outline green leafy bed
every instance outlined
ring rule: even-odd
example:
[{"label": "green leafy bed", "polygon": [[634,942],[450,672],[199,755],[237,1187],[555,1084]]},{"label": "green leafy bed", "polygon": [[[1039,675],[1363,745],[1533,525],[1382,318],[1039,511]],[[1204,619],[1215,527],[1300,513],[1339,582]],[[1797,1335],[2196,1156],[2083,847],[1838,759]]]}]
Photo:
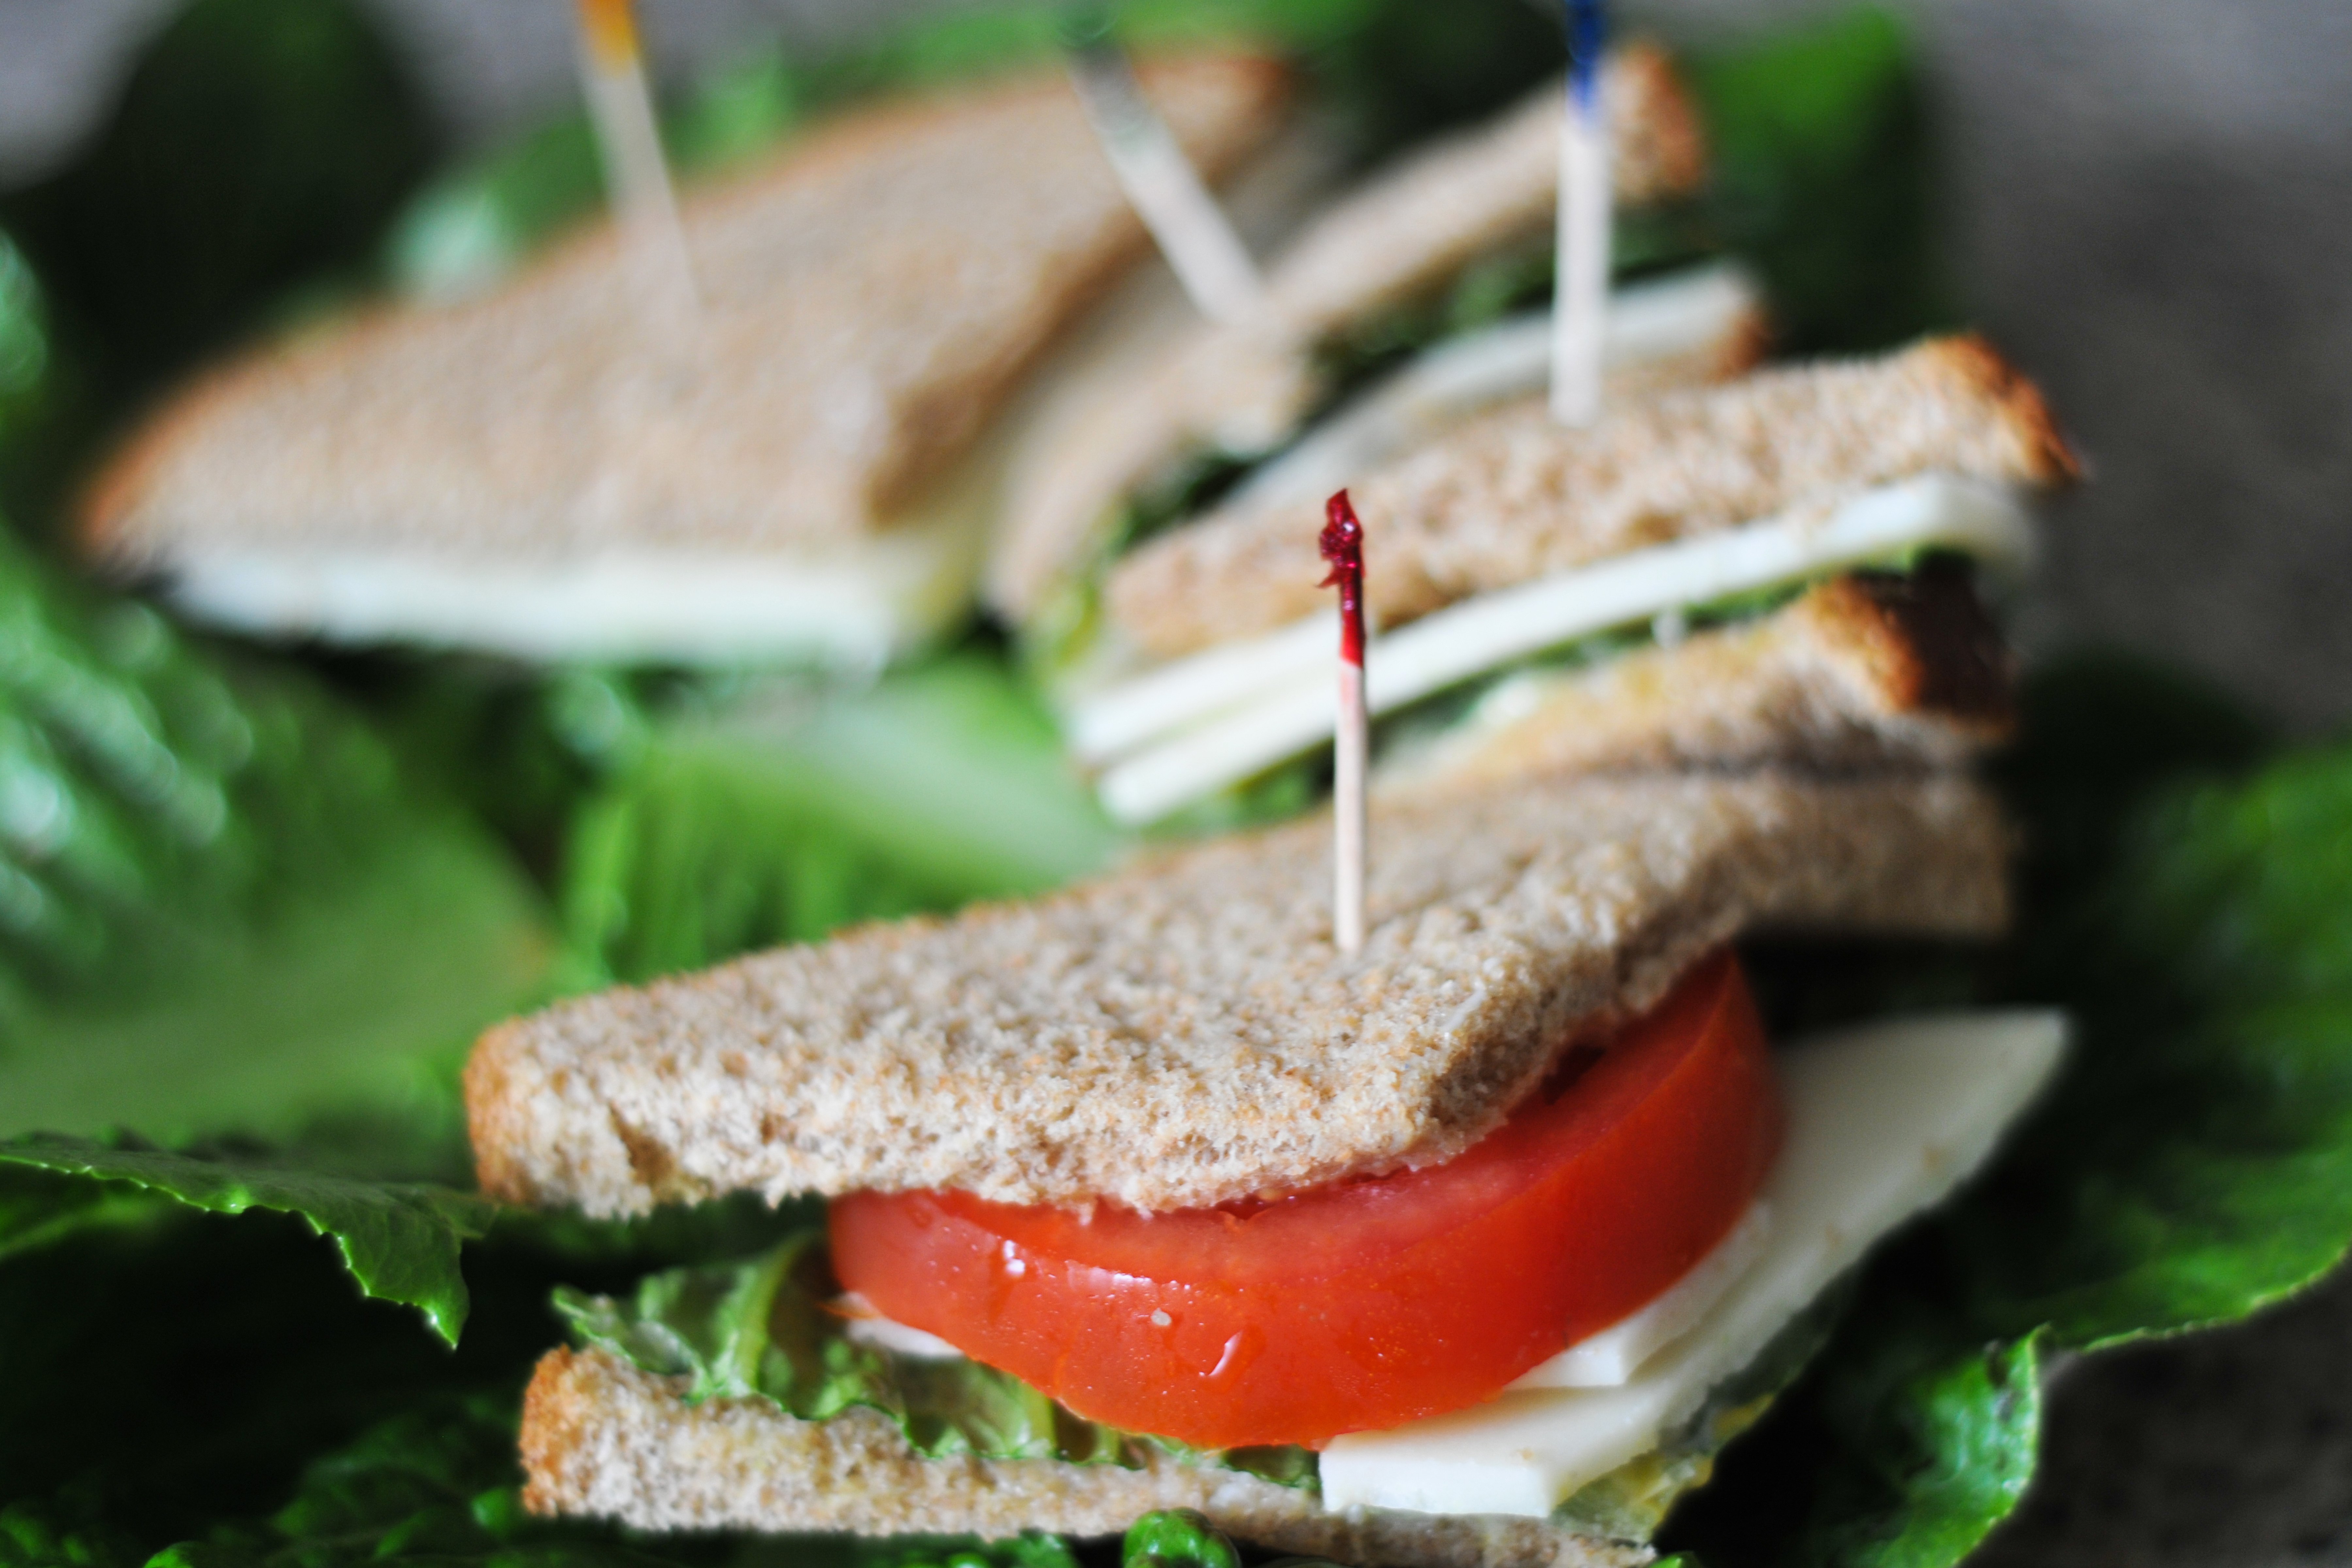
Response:
[{"label": "green leafy bed", "polygon": [[[2305,1286],[2343,1256],[2352,1219],[2352,913],[2335,894],[2352,872],[2352,748],[2278,753],[2201,693],[2122,665],[2074,665],[2034,685],[2029,739],[2006,780],[2031,828],[2028,920],[1997,953],[1759,952],[1754,958],[1775,1023],[1792,1027],[1909,1003],[2025,999],[2065,1004],[2082,1026],[2075,1065],[1987,1183],[1880,1255],[1857,1281],[1829,1344],[1765,1418],[1718,1457],[1695,1450],[1674,1483],[1714,1475],[1668,1521],[1660,1541],[1717,1563],[1954,1563],[2013,1508],[2032,1475],[2047,1371],[2057,1358],[2240,1318]],[[934,1446],[1119,1460],[1131,1438],[1071,1429],[1025,1390],[914,1385],[769,1300],[803,1216],[723,1206],[629,1227],[491,1215],[446,1190],[321,1176],[251,1151],[159,1152],[45,1137],[0,1151],[0,1340],[32,1374],[0,1383],[0,1469],[13,1491],[0,1522],[26,1562],[145,1556],[175,1540],[289,1560],[532,1552],[698,1562],[716,1545],[624,1540],[591,1527],[525,1520],[513,1507],[512,1404],[528,1363],[560,1333],[545,1305],[556,1286],[575,1329],[719,1392],[762,1391],[812,1417],[856,1402],[893,1407]],[[403,1312],[352,1298],[311,1230],[331,1235],[364,1291],[424,1308],[454,1333],[470,1286],[475,1315],[451,1355]],[[756,1550],[799,1559],[839,1546],[768,1542]]]},{"label": "green leafy bed", "polygon": [[[1047,887],[1103,862],[1119,845],[1059,763],[1046,722],[988,641],[871,686],[583,669],[536,676],[461,661],[226,649],[187,637],[142,604],[80,587],[46,557],[64,474],[124,410],[225,332],[298,313],[375,270],[396,212],[399,264],[446,283],[496,219],[495,245],[525,245],[589,205],[577,127],[418,193],[430,136],[389,56],[343,0],[195,0],[160,35],[89,154],[0,207],[0,499],[26,526],[0,536],[0,1566],[330,1568],[347,1563],[707,1568],[1075,1568],[1079,1563],[1238,1568],[1232,1546],[1181,1516],[1142,1521],[1125,1542],[653,1539],[523,1513],[512,1442],[521,1382],[566,1326],[718,1392],[762,1394],[813,1417],[854,1402],[893,1410],[926,1447],[1131,1461],[1142,1438],[1086,1427],[980,1368],[909,1374],[783,1301],[812,1213],[734,1201],[623,1226],[498,1210],[468,1194],[453,1070],[476,1029],[567,987],[657,974],[841,924]],[[2073,1010],[2082,1046],[2064,1081],[1985,1183],[1879,1253],[1843,1297],[1650,1466],[1576,1501],[1579,1519],[1637,1535],[1691,1482],[1657,1539],[1714,1564],[1949,1564],[2011,1510],[2032,1477],[2050,1370],[2070,1356],[2244,1317],[2326,1272],[2352,1230],[2352,747],[2284,752],[2203,692],[2124,664],[2076,663],[2041,677],[2006,784],[2028,831],[2022,923],[1995,952],[1757,951],[1753,966],[1776,1027],[1793,1028],[1902,1005],[2031,1000]],[[1936,313],[1916,177],[1916,106],[1892,25],[1867,16],[1700,68],[1727,171],[1706,222],[1761,236],[1756,254],[1810,343],[1885,342]],[[1557,35],[1518,0],[1482,0],[1433,30],[1427,6],[1299,0],[1252,16],[1306,55],[1373,153],[1551,70]],[[753,60],[685,109],[672,134],[712,162],[785,132],[811,108],[884,81],[961,71],[1047,47],[1049,11],[987,8],[831,62]],[[1236,14],[1167,0],[1142,20],[1174,35]],[[1193,1456],[1306,1482],[1297,1456]]]}]

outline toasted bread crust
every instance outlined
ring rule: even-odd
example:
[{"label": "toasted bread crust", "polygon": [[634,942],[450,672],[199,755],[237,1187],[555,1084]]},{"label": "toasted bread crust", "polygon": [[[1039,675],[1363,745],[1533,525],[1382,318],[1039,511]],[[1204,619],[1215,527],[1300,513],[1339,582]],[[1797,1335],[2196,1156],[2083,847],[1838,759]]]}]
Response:
[{"label": "toasted bread crust", "polygon": [[1709,144],[1697,100],[1667,50],[1638,38],[1626,44],[1618,53],[1622,79],[1616,89],[1621,97],[1612,106],[1612,135],[1623,150],[1617,152],[1616,179],[1645,179],[1630,199],[1654,201],[1694,195],[1706,184],[1711,161]]},{"label": "toasted bread crust", "polygon": [[1911,574],[1871,571],[1844,575],[1820,585],[1801,601],[1806,621],[1823,648],[1850,660],[1856,675],[1869,681],[1872,711],[1883,715],[1934,717],[1965,727],[1974,745],[1997,744],[2010,738],[2016,725],[2015,661],[1959,565],[1932,562]]},{"label": "toasted bread crust", "polygon": [[2027,474],[2034,482],[2055,488],[2077,483],[2085,476],[2082,459],[2063,433],[2040,388],[1980,334],[1970,332],[1941,340],[1937,350],[1955,378],[1974,384],[1985,399],[2002,409],[2005,421],[2028,451]]},{"label": "toasted bread crust", "polygon": [[1471,723],[1423,755],[1401,760],[1382,784],[1392,791],[1454,789],[1559,774],[1685,767],[1715,769],[1788,765],[1826,772],[1960,766],[2011,738],[2015,723],[2014,662],[1960,570],[1932,568],[1916,574],[1853,574],[1817,585],[1794,603],[1757,621],[1701,632],[1675,646],[1646,647],[1586,669],[1524,679],[1493,719]]},{"label": "toasted bread crust", "polygon": [[[635,307],[631,253],[607,224],[558,244],[488,297],[441,307],[381,308],[205,376],[139,433],[84,495],[83,541],[102,561],[137,568],[209,550],[407,549],[464,558],[552,559],[619,542],[740,548],[844,542],[888,525],[951,466],[1057,333],[1148,245],[1061,75],[1054,73],[862,110],[800,140],[770,164],[688,194],[682,214],[705,304],[693,324]],[[1286,92],[1284,71],[1270,60],[1226,56],[1153,61],[1141,74],[1187,148],[1214,175],[1270,138]]]},{"label": "toasted bread crust", "polygon": [[1652,1558],[1648,1550],[1573,1534],[1536,1519],[1450,1517],[1365,1510],[1328,1514],[1311,1494],[1232,1471],[1156,1461],[1142,1470],[1041,1460],[925,1459],[910,1451],[896,1426],[879,1413],[856,1408],[822,1422],[800,1422],[762,1399],[715,1400],[689,1407],[669,1384],[604,1352],[556,1350],[541,1360],[527,1392],[521,1435],[526,1506],[536,1513],[593,1515],[650,1530],[736,1528],[775,1531],[847,1531],[865,1534],[970,1533],[994,1540],[1032,1529],[1081,1536],[1112,1535],[1154,1508],[1196,1508],[1230,1534],[1277,1552],[1310,1553],[1373,1568],[1632,1568]]},{"label": "toasted bread crust", "polygon": [[[1618,411],[1587,432],[1561,429],[1538,399],[1494,411],[1353,487],[1367,531],[1367,606],[1390,626],[1479,593],[1516,585],[1633,548],[1726,528],[1937,469],[1990,480],[2043,486],[2066,482],[2078,471],[2038,395],[1979,338],[1935,339],[1887,357],[1767,370],[1726,385],[1675,392]],[[1286,504],[1217,514],[1150,542],[1117,567],[1105,597],[1109,617],[1141,647],[1167,658],[1279,627],[1321,608],[1315,508]]]},{"label": "toasted bread crust", "polygon": [[1185,848],[1055,897],[856,931],[824,943],[764,952],[697,975],[572,1001],[485,1036],[467,1073],[468,1110],[484,1190],[501,1199],[619,1215],[748,1188],[769,1194],[955,1187],[1001,1201],[1172,1209],[1448,1157],[1493,1129],[1565,1046],[1637,1014],[1713,945],[1759,926],[1967,938],[1993,934],[2006,920],[2006,837],[1990,797],[1963,779],[1758,776],[1549,780],[1383,805],[1374,817],[1370,940],[1360,958],[1342,959],[1329,944],[1328,825],[1318,820]]}]

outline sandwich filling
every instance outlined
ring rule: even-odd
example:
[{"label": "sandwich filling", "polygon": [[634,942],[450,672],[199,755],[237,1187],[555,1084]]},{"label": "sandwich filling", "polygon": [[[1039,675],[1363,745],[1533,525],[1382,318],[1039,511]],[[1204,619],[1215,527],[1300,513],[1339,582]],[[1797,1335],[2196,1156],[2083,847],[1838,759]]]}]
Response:
[{"label": "sandwich filling", "polygon": [[[1470,683],[1591,662],[1781,604],[1811,584],[1853,566],[1909,564],[1927,553],[1950,552],[2014,574],[2031,558],[2031,519],[2008,488],[1934,473],[1830,505],[1806,505],[1754,523],[1632,552],[1594,565],[1467,599],[1370,640],[1366,658],[1367,700],[1375,718],[1399,713]],[[1147,824],[1254,778],[1328,740],[1334,721],[1328,688],[1329,626],[1320,617],[1164,666],[1071,708],[1066,724],[1076,753],[1101,769],[1098,788],[1107,809],[1123,823]]]},{"label": "sandwich filling", "polygon": [[1659,1007],[1598,1053],[1572,1052],[1498,1131],[1447,1162],[1208,1208],[1154,1215],[1106,1205],[1090,1212],[992,1204],[954,1193],[859,1194],[835,1202],[829,1217],[834,1263],[844,1283],[892,1320],[939,1336],[1091,1419],[1213,1449],[1282,1445],[1318,1447],[1342,1432],[1381,1428],[1482,1401],[1582,1338],[1627,1318],[1666,1291],[1740,1224],[1778,1150],[1781,1117],[1760,1026],[1736,964],[1727,953],[1700,967]]},{"label": "sandwich filling", "polygon": [[561,1304],[587,1345],[676,1382],[688,1401],[754,1394],[809,1421],[863,1405],[894,1416],[919,1454],[1138,1467],[1166,1461],[1221,1467],[1319,1494],[1319,1507],[1539,1517],[1607,1536],[1640,1540],[1817,1348],[1835,1313],[1837,1283],[1877,1238],[1964,1181],[2038,1091],[2063,1053],[2063,1025],[2052,1015],[1985,1016],[1865,1026],[1841,1037],[1769,1054],[1735,960],[1718,954],[1601,1051],[1575,1052],[1499,1132],[1444,1164],[1208,1209],[1150,1216],[1104,1205],[1090,1212],[994,1205],[952,1194],[859,1195],[835,1202],[828,1245],[814,1232],[754,1264],[656,1277],[627,1304],[568,1292]]}]

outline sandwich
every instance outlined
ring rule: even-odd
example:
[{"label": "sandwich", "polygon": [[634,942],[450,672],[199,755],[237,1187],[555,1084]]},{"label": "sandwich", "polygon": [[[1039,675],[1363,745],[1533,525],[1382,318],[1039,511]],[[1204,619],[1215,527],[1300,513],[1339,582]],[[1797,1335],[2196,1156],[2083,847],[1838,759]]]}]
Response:
[{"label": "sandwich", "polygon": [[[1872,362],[1778,372],[1635,405],[1575,439],[1502,408],[1362,486],[1377,615],[1483,647],[1554,648],[1560,622],[1510,590],[1610,557],[1655,577],[1644,552],[1736,545],[1704,578],[1752,602],[1601,656],[1517,668],[1387,762],[1373,792],[1367,942],[1344,953],[1325,900],[1333,850],[1322,816],[1150,852],[1109,876],[1043,899],[852,932],[558,1005],[484,1036],[464,1080],[480,1186],[499,1200],[622,1216],[738,1194],[824,1201],[824,1222],[760,1255],[657,1273],[622,1295],[559,1294],[573,1342],[539,1363],[520,1431],[529,1508],[647,1529],[1097,1537],[1177,1508],[1254,1547],[1372,1566],[1640,1563],[1666,1515],[1824,1342],[1844,1279],[1876,1240],[1941,1200],[1987,1160],[2064,1054],[2065,1020],[2045,1011],[1885,1019],[1801,1043],[1768,1043],[1739,952],[1752,937],[1973,943],[2008,921],[2010,830],[1971,766],[2014,722],[2011,662],[1954,542],[2025,548],[2013,488],[2063,480],[2075,465],[2036,395],[1979,341],[1956,338]],[[1108,602],[1171,660],[1239,651],[1259,679],[1318,575],[1281,506],[1171,532],[1123,566]],[[1674,574],[1665,610],[1706,607]]]},{"label": "sandwich", "polygon": [[1322,898],[1327,832],[1315,821],[1181,847],[1066,893],[763,953],[702,974],[570,1002],[485,1036],[465,1078],[481,1185],[503,1200],[624,1215],[741,1191],[831,1198],[827,1226],[758,1258],[655,1276],[625,1298],[562,1297],[577,1342],[541,1362],[520,1436],[530,1507],[658,1529],[1105,1534],[1154,1508],[1190,1507],[1248,1542],[1364,1563],[1633,1563],[1663,1510],[1818,1338],[1824,1295],[1873,1240],[1965,1177],[2053,1068],[2063,1031],[2049,1015],[1912,1020],[1776,1055],[1766,1047],[1729,942],[1761,930],[1980,940],[2005,921],[2007,832],[1988,795],[1962,775],[1877,770],[1837,777],[1770,770],[1462,783],[1379,805],[1369,943],[1357,962],[1337,957]]},{"label": "sandwich", "polygon": [[[1017,395],[1090,308],[1145,255],[1147,245],[1065,79],[1040,73],[845,112],[773,158],[689,193],[682,220],[702,306],[691,320],[636,309],[631,249],[610,226],[592,226],[480,299],[376,309],[221,368],[162,407],[97,478],[84,505],[84,542],[107,570],[160,579],[173,604],[194,618],[255,634],[457,645],[541,658],[719,660],[763,656],[868,667],[936,637],[963,615],[992,508],[992,477]],[[1140,79],[1190,155],[1212,177],[1231,174],[1275,141],[1286,95],[1286,72],[1259,56],[1193,54],[1146,61]]]},{"label": "sandwich", "polygon": [[[1394,455],[1475,410],[1543,385],[1548,328],[1543,313],[1510,315],[1545,299],[1556,203],[1562,89],[1555,82],[1484,121],[1442,137],[1377,173],[1315,215],[1267,265],[1262,307],[1251,320],[1202,325],[1110,363],[1040,420],[1013,457],[1003,525],[991,556],[986,591],[992,609],[1025,632],[1051,669],[1077,659],[1091,586],[1109,556],[1185,514],[1192,493],[1245,483],[1312,490],[1328,476]],[[1736,268],[1718,265],[1646,282],[1622,298],[1606,350],[1613,396],[1733,374],[1753,362],[1766,334],[1756,289]],[[1638,42],[1611,55],[1601,79],[1612,119],[1615,198],[1633,209],[1690,197],[1703,184],[1707,154],[1696,109],[1664,53]],[[1266,463],[1317,424],[1290,461]],[[1397,371],[1397,363],[1433,349],[1435,357]]]},{"label": "sandwich", "polygon": [[[1657,710],[1694,722],[1693,700],[1722,705],[1738,689],[1718,680],[1727,647],[1784,658],[1832,622],[1896,624],[1903,637],[1959,639],[1912,661],[1942,671],[1990,633],[1963,563],[2013,579],[2032,558],[2029,498],[2073,481],[2080,467],[2036,389],[1980,338],[1959,335],[1869,358],[1770,367],[1721,384],[1672,391],[1613,409],[1588,431],[1558,427],[1538,396],[1494,406],[1411,454],[1360,475],[1353,491],[1366,531],[1369,702],[1392,756],[1414,752],[1455,725],[1485,725],[1549,679],[1593,686],[1608,665],[1642,653],[1617,686],[1654,685],[1681,694]],[[1318,506],[1302,496],[1243,496],[1125,556],[1107,578],[1096,640],[1103,679],[1065,701],[1065,731],[1115,818],[1147,825],[1316,763],[1334,722],[1328,695],[1329,613],[1314,588]],[[1938,582],[1908,599],[1878,587],[1808,599],[1809,592],[1856,571],[1905,573],[1940,561]],[[1892,685],[1871,696],[1852,683],[1869,662],[1857,643],[1842,689],[1873,712],[1888,715],[1910,701]],[[1768,730],[1803,757],[1811,744],[1757,708],[1750,751],[1773,752]],[[1798,718],[1785,683],[1777,695],[1751,685],[1745,700]]]}]

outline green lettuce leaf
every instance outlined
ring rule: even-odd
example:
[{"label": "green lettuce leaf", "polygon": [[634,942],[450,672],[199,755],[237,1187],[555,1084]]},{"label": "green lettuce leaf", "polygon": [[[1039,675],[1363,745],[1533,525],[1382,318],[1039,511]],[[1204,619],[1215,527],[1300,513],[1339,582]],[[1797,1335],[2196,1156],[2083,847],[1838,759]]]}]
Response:
[{"label": "green lettuce leaf", "polygon": [[877,1410],[898,1423],[913,1449],[928,1458],[1040,1458],[1138,1468],[1155,1453],[1244,1470],[1286,1485],[1312,1484],[1314,1457],[1302,1449],[1276,1448],[1199,1452],[1163,1438],[1133,1435],[1077,1416],[1008,1373],[967,1359],[928,1360],[854,1342],[826,1304],[839,1293],[818,1231],[810,1231],[743,1262],[667,1271],[644,1279],[627,1301],[567,1289],[558,1291],[554,1305],[582,1342],[611,1352],[657,1375],[683,1380],[684,1399],[762,1396],[803,1420],[823,1420],[855,1406]]},{"label": "green lettuce leaf", "polygon": [[2055,1358],[2242,1319],[2307,1286],[2345,1259],[2352,1230],[2352,910],[2339,896],[2352,856],[2352,747],[2294,752],[2248,772],[2264,749],[2259,732],[2220,703],[2179,682],[2109,663],[2076,665],[2039,679],[2029,694],[2029,742],[2007,771],[2030,829],[2027,919],[2014,941],[1977,979],[1980,996],[2063,1004],[2075,1017],[2079,1039],[2065,1076],[1984,1182],[1872,1266],[1853,1314],[1816,1372],[1667,1531],[1714,1563],[1862,1563],[1935,1568],[1958,1562],[2011,1511],[2031,1477],[2041,1422],[2040,1377]]},{"label": "green lettuce leaf", "polygon": [[[260,1551],[278,1567],[362,1562],[379,1549],[406,1556],[572,1550],[598,1556],[627,1543],[611,1529],[527,1520],[517,1507],[516,1412],[527,1376],[559,1332],[545,1303],[559,1279],[621,1289],[650,1269],[771,1246],[808,1211],[776,1215],[753,1197],[621,1224],[509,1211],[463,1257],[471,1306],[461,1343],[450,1350],[405,1308],[362,1295],[301,1216],[254,1208],[232,1219],[130,1185],[0,1163],[0,1225],[39,1186],[133,1199],[149,1206],[134,1224],[89,1225],[31,1250],[0,1251],[0,1343],[8,1346],[0,1388],[0,1564],[12,1563],[5,1539],[16,1522],[48,1542],[41,1552],[136,1564],[174,1542]],[[710,1568],[750,1563],[709,1541],[663,1543],[663,1559]],[[776,1561],[859,1568],[869,1559],[802,1542]],[[477,1504],[494,1532],[459,1537],[443,1527]],[[242,1163],[282,1178],[284,1162],[245,1153]],[[302,1520],[275,1522],[291,1502],[307,1502]]]},{"label": "green lettuce leaf", "polygon": [[87,1134],[127,1125],[164,1142],[229,1131],[282,1138],[325,1116],[366,1110],[424,1125],[445,1153],[457,1140],[450,1068],[473,1032],[544,992],[553,945],[539,900],[502,849],[464,815],[419,790],[373,730],[294,671],[204,652],[143,605],[70,587],[0,532],[0,1135],[37,1129]]},{"label": "green lettuce leaf", "polygon": [[[422,1184],[371,1183],[312,1172],[279,1169],[248,1160],[199,1158],[121,1142],[110,1145],[47,1133],[0,1142],[0,1164],[27,1167],[158,1194],[193,1207],[233,1215],[256,1207],[297,1215],[318,1234],[331,1237],[355,1282],[372,1297],[416,1307],[445,1341],[456,1344],[467,1315],[469,1299],[458,1260],[463,1241],[485,1234],[493,1206],[468,1194]],[[80,1218],[100,1201],[77,1196],[66,1212]]]},{"label": "green lettuce leaf", "polygon": [[[1980,1198],[1958,1218],[1967,1272],[1979,1319],[2009,1330],[2046,1322],[2060,1343],[2088,1350],[2236,1320],[2302,1288],[2337,1264],[2352,1237],[2352,748],[2285,758],[2242,784],[2210,784],[2164,795],[2129,828],[2114,883],[2080,905],[2063,947],[2088,1069],[2072,1076]],[[2062,1212],[2024,1216],[2054,1192],[2067,1194]],[[2153,1122],[2171,1135],[2156,1141],[2139,1130]]]},{"label": "green lettuce leaf", "polygon": [[1103,866],[1120,842],[1082,782],[1066,767],[1052,721],[1001,668],[967,655],[894,673],[861,691],[786,681],[737,696],[716,712],[654,726],[634,757],[580,812],[567,848],[561,901],[570,948],[591,976],[633,979],[705,965],[751,948],[818,937],[845,923],[1042,890]]},{"label": "green lettuce leaf", "polygon": [[1241,1556],[1233,1544],[1206,1517],[1192,1510],[1164,1510],[1144,1514],[1126,1531],[1121,1547],[1121,1568],[1241,1568]]},{"label": "green lettuce leaf", "polygon": [[26,469],[38,470],[46,461],[50,423],[58,412],[60,377],[47,298],[30,265],[12,237],[0,231],[0,512],[13,511],[39,486],[26,484]]},{"label": "green lettuce leaf", "polygon": [[1937,248],[1934,225],[1933,152],[1922,82],[1908,29],[1891,11],[1867,5],[1835,11],[1732,48],[1694,49],[1685,62],[1706,118],[1713,158],[1712,186],[1700,207],[1701,230],[1743,256],[1767,284],[1780,348],[1802,353],[1851,352],[1888,346],[1960,318]]}]

